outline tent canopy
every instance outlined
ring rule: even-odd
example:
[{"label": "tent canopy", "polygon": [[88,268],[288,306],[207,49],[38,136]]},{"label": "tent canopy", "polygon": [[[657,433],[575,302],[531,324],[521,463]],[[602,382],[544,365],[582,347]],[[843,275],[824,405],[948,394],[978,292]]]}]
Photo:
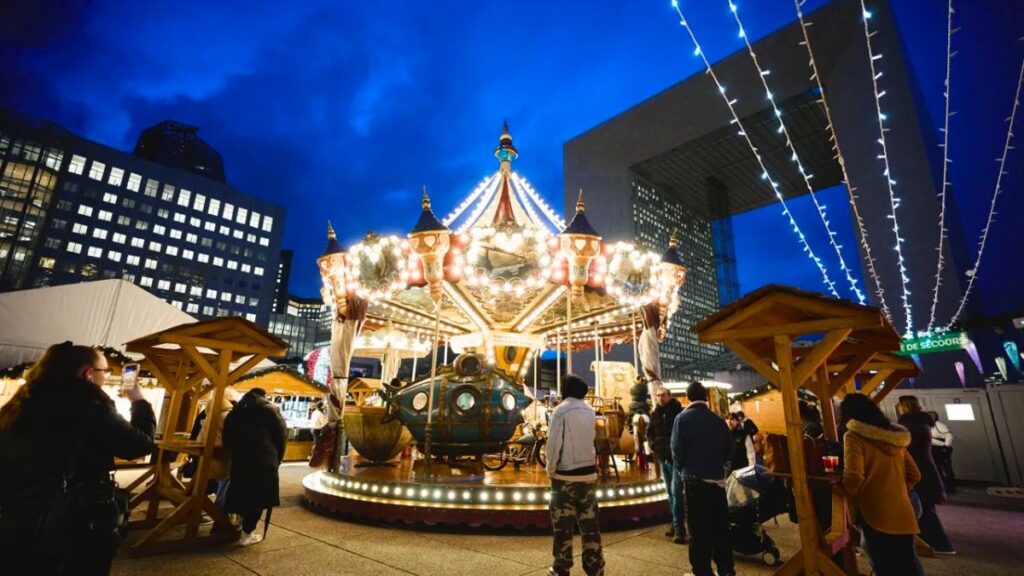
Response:
[{"label": "tent canopy", "polygon": [[196,319],[132,283],[122,280],[102,280],[75,284],[18,291],[0,294],[0,368],[37,360],[49,345],[68,340],[81,344],[109,347],[124,351],[125,342],[179,325],[195,322]]}]

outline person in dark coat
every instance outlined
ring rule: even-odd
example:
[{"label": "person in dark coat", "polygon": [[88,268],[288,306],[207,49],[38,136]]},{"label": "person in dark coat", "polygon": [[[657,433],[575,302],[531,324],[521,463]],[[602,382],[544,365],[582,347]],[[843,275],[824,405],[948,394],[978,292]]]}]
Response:
[{"label": "person in dark coat", "polygon": [[651,415],[647,431],[647,439],[652,451],[659,462],[668,495],[673,524],[666,533],[675,543],[685,544],[687,540],[685,509],[682,479],[674,468],[671,449],[672,428],[676,417],[682,410],[681,404],[672,396],[667,388],[661,388],[657,394],[657,405]]},{"label": "person in dark coat", "polygon": [[[0,559],[16,573],[55,575],[108,575],[117,545],[114,517],[109,508],[102,510],[68,507],[54,508],[54,503],[64,501],[59,488],[67,478],[71,495],[111,497],[113,492],[114,457],[134,460],[152,452],[156,422],[152,408],[137,386],[121,392],[132,401],[130,423],[118,414],[113,402],[101,388],[110,369],[101,350],[65,342],[49,348],[38,362],[26,373],[26,382],[0,411]],[[65,522],[55,521],[61,511],[67,514]]]},{"label": "person in dark coat", "polygon": [[222,436],[224,445],[231,453],[231,475],[227,493],[225,511],[241,515],[243,535],[240,544],[244,546],[259,543],[264,536],[255,530],[263,510],[280,505],[278,468],[283,460],[286,441],[286,425],[278,409],[266,399],[266,392],[260,388],[254,388],[245,394],[225,419]]},{"label": "person in dark coat", "polygon": [[900,415],[898,422],[911,433],[911,442],[908,450],[921,474],[921,481],[913,488],[921,503],[921,513],[918,520],[921,538],[939,554],[947,554],[951,555],[956,553],[937,514],[936,507],[945,502],[945,490],[931,451],[933,419],[924,411],[918,397],[908,395],[900,397],[896,408]]},{"label": "person in dark coat", "polygon": [[671,442],[674,465],[681,472],[685,485],[685,497],[690,540],[689,559],[694,576],[714,576],[711,566],[713,559],[719,576],[735,576],[733,554],[730,542],[725,477],[732,450],[732,437],[725,421],[711,410],[707,403],[708,394],[702,383],[694,382],[686,389],[690,404],[675,419]]},{"label": "person in dark coat", "polygon": [[734,471],[756,464],[756,456],[752,437],[747,431],[743,429],[741,420],[737,413],[731,413],[726,420],[731,433],[732,443],[732,448],[730,458],[730,471]]}]

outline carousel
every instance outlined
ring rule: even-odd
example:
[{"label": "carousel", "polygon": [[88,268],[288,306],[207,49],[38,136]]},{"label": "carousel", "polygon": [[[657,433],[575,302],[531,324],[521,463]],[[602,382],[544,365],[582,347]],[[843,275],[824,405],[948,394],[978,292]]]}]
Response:
[{"label": "carousel", "polygon": [[[664,483],[640,450],[625,447],[632,421],[640,424],[661,379],[658,346],[680,302],[679,291],[686,277],[674,233],[664,254],[627,242],[607,243],[588,221],[582,190],[571,219],[567,224],[511,166],[518,154],[506,124],[494,154],[500,166],[442,220],[435,215],[425,189],[420,218],[407,236],[369,234],[345,250],[329,226],[326,251],[318,261],[324,301],[334,309],[330,363],[329,423],[322,434],[311,463],[321,469],[304,478],[305,498],[315,510],[369,519],[453,525],[535,527],[548,526],[549,481],[542,465],[545,409],[538,400],[536,366],[543,351],[557,351],[555,395],[560,391],[562,372],[596,371],[591,404],[596,411],[600,479],[597,493],[604,525],[666,516]],[[353,355],[378,358],[383,368],[377,391],[352,395],[347,376]],[[614,345],[630,345],[635,353],[626,387],[601,367],[604,351]],[[430,365],[424,376],[405,385],[390,384],[403,358]]]}]

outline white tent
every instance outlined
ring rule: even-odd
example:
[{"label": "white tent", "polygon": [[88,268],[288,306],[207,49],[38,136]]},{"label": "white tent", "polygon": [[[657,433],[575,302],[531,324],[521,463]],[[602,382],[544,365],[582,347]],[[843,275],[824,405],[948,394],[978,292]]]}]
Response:
[{"label": "white tent", "polygon": [[196,319],[132,283],[122,280],[102,280],[61,286],[18,291],[0,294],[0,368],[26,363],[38,359],[46,348],[53,344],[69,340],[77,344],[97,345],[124,350],[123,344],[134,339],[181,324],[195,322]]}]

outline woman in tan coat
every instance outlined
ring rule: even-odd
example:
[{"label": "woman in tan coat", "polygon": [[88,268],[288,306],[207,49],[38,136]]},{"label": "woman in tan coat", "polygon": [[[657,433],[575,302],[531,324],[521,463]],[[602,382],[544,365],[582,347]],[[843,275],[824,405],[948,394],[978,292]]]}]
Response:
[{"label": "woman in tan coat", "polygon": [[901,426],[893,425],[869,398],[860,394],[848,394],[840,405],[841,421],[846,432],[844,436],[844,464],[842,485],[838,488],[849,500],[853,517],[863,533],[863,546],[869,555],[874,573],[879,576],[923,576],[923,571],[914,549],[914,535],[919,532],[917,520],[909,496],[909,491],[921,478],[920,472],[906,449],[911,440],[909,432]]}]

